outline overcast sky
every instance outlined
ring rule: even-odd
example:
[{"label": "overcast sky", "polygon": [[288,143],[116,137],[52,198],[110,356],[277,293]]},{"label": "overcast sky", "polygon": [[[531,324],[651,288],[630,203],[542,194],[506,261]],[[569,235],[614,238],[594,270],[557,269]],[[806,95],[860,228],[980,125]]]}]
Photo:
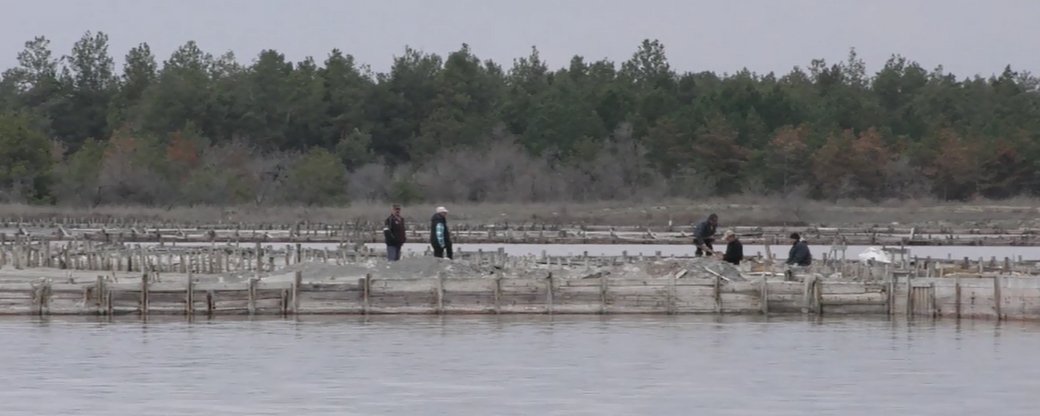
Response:
[{"label": "overcast sky", "polygon": [[166,1],[132,0],[0,0],[5,15],[0,28],[0,68],[13,67],[25,41],[39,34],[50,38],[56,55],[67,54],[73,43],[87,30],[109,33],[112,53],[120,64],[128,48],[147,41],[160,62],[185,41],[196,40],[203,49],[216,55],[231,49],[242,63],[251,62],[261,49],[276,49],[295,61],[311,55],[321,62],[332,48],[339,48],[381,72],[389,68],[393,55],[400,55],[406,45],[444,55],[466,42],[481,59],[492,59],[508,68],[515,57],[526,56],[533,44],[553,68],[564,66],[575,53],[589,60],[607,58],[619,63],[629,58],[643,38],[658,38],[665,44],[669,59],[675,70],[733,72],[745,67],[757,72],[788,72],[794,65],[807,66],[811,59],[843,60],[852,46],[875,72],[892,53],[901,54],[931,69],[940,64],[958,75],[999,73],[1007,63],[1017,69],[1040,73],[1040,1],[884,0],[831,1],[781,0],[678,0],[576,1],[556,0],[389,0],[363,1],[331,0],[188,0]]}]

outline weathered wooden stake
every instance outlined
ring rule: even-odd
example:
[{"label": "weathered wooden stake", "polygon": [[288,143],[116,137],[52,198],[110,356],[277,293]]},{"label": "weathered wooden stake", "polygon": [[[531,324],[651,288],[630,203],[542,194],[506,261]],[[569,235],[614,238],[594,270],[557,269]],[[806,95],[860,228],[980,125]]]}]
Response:
[{"label": "weathered wooden stake", "polygon": [[818,316],[823,314],[822,295],[822,280],[818,278],[814,278],[813,282],[815,298],[814,303],[816,313]]},{"label": "weathered wooden stake", "polygon": [[300,309],[300,290],[302,283],[302,272],[297,270],[294,274],[293,282],[291,288],[291,300],[292,306],[291,308],[294,315],[298,314]]},{"label": "weathered wooden stake", "polygon": [[194,311],[194,285],[193,278],[188,274],[187,281],[187,285],[185,297],[185,312],[188,317],[192,316]]},{"label": "weathered wooden stake", "polygon": [[554,313],[554,306],[553,283],[553,276],[551,271],[546,278],[546,303],[547,313],[551,315]]},{"label": "weathered wooden stake", "polygon": [[147,316],[149,307],[149,276],[147,272],[143,272],[141,282],[140,304],[140,308],[142,316]]},{"label": "weathered wooden stake", "polygon": [[666,306],[668,314],[676,314],[677,310],[676,289],[678,276],[673,275],[669,277],[669,283],[667,295],[667,304]]},{"label": "weathered wooden stake", "polygon": [[601,303],[600,314],[606,314],[608,310],[607,305],[607,297],[608,283],[606,275],[600,276],[600,297]]},{"label": "weathered wooden stake", "polygon": [[958,320],[961,318],[962,310],[962,300],[961,289],[960,276],[959,274],[955,276],[955,316]]},{"label": "weathered wooden stake", "polygon": [[437,277],[436,294],[436,314],[444,314],[443,304],[444,292],[444,288],[445,272],[439,272]]},{"label": "weathered wooden stake", "polygon": [[997,319],[999,321],[1003,319],[1002,308],[1001,277],[997,274],[994,278],[994,302]]},{"label": "weathered wooden stake", "polygon": [[248,299],[247,308],[249,315],[255,315],[256,309],[256,295],[257,285],[260,279],[250,278],[248,284]]},{"label": "weathered wooden stake", "polygon": [[713,292],[715,308],[715,313],[720,314],[722,313],[722,306],[720,282],[721,280],[719,275],[715,275],[713,285]]},{"label": "weathered wooden stake", "polygon": [[936,303],[935,284],[934,282],[930,282],[929,299],[931,311],[931,314],[933,318],[937,317],[939,311]]},{"label": "weathered wooden stake", "polygon": [[913,296],[912,277],[908,275],[907,277],[906,290],[906,309],[907,319],[911,319],[913,314]]},{"label": "weathered wooden stake", "polygon": [[215,311],[215,294],[213,290],[209,290],[206,294],[207,312],[208,316],[212,317]]},{"label": "weathered wooden stake", "polygon": [[98,315],[104,315],[104,297],[106,293],[104,281],[104,277],[99,275],[96,279],[94,287],[94,291],[95,307]]},{"label": "weathered wooden stake", "polygon": [[500,302],[501,294],[501,276],[496,276],[494,280],[493,294],[494,300],[494,310],[495,314],[500,314],[501,310]]},{"label": "weathered wooden stake", "polygon": [[761,282],[760,293],[761,301],[761,313],[764,315],[768,315],[768,283],[767,279],[764,275]]},{"label": "weathered wooden stake", "polygon": [[362,298],[363,313],[367,315],[369,311],[370,307],[371,276],[371,274],[367,274],[363,279],[362,289],[362,293],[363,299]]}]

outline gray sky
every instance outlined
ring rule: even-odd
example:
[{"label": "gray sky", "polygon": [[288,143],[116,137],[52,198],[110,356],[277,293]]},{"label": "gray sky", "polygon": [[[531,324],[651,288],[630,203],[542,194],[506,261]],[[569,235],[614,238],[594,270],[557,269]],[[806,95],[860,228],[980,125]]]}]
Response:
[{"label": "gray sky", "polygon": [[640,1],[488,0],[408,0],[350,1],[320,0],[189,0],[167,1],[131,0],[0,0],[6,17],[0,28],[0,69],[14,66],[25,41],[39,34],[50,38],[56,55],[66,54],[86,30],[109,33],[112,53],[120,64],[128,48],[147,41],[160,62],[185,41],[196,40],[205,51],[218,55],[231,49],[242,63],[251,62],[261,49],[276,49],[295,61],[311,55],[321,62],[332,48],[339,48],[381,72],[389,68],[393,55],[400,55],[406,45],[444,55],[466,42],[481,59],[492,59],[508,68],[515,57],[526,56],[531,45],[537,46],[552,68],[564,66],[575,53],[589,60],[607,58],[619,63],[629,58],[643,38],[658,38],[665,44],[671,65],[678,71],[733,72],[745,67],[757,72],[786,72],[796,65],[806,67],[812,58],[824,58],[831,62],[844,59],[850,47],[855,47],[873,73],[895,52],[933,69],[938,64],[959,75],[999,73],[1007,63],[1017,69],[1040,73],[1039,26],[1040,0],[970,1],[955,0],[918,1],[910,0],[813,1],[799,0],[644,0]]}]

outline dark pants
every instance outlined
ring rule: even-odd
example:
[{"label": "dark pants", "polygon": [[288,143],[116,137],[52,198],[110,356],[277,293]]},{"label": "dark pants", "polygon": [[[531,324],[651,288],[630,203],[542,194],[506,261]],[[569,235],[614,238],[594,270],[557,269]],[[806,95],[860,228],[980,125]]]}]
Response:
[{"label": "dark pants", "polygon": [[400,260],[401,256],[402,246],[396,245],[387,245],[387,257],[388,261],[396,261]]},{"label": "dark pants", "polygon": [[444,247],[440,247],[434,246],[434,256],[438,258],[444,258],[445,256],[450,259],[453,259],[453,252],[451,246]]},{"label": "dark pants", "polygon": [[[705,241],[704,246],[705,246],[713,251],[714,251],[714,248],[712,244],[712,240],[709,240]],[[707,254],[702,251],[702,249],[698,247],[695,252],[695,256],[703,256]]]}]

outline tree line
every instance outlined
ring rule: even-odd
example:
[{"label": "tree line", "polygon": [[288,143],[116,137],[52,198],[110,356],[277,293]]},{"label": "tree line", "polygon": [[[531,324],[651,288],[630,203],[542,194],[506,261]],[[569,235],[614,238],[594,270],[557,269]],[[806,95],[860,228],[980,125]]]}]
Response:
[{"label": "tree line", "polygon": [[0,80],[0,197],[1,201],[79,205],[132,203],[159,206],[206,204],[342,204],[352,200],[524,202],[688,198],[741,194],[794,195],[831,200],[858,198],[873,200],[931,197],[947,200],[1035,195],[1040,189],[1040,84],[1036,76],[1007,67],[999,75],[959,77],[940,68],[928,70],[902,56],[892,56],[877,73],[869,73],[853,48],[844,62],[814,60],[785,74],[678,72],[669,65],[662,43],[644,40],[624,63],[574,57],[563,67],[551,69],[535,48],[508,66],[479,58],[465,45],[444,57],[409,48],[395,58],[388,72],[375,72],[338,49],[323,58],[292,62],[275,50],[264,50],[246,66],[230,52],[215,57],[189,41],[160,62],[145,42],[129,50],[118,72],[105,33],[87,33],[65,54],[54,54],[46,37],[32,38]]}]

